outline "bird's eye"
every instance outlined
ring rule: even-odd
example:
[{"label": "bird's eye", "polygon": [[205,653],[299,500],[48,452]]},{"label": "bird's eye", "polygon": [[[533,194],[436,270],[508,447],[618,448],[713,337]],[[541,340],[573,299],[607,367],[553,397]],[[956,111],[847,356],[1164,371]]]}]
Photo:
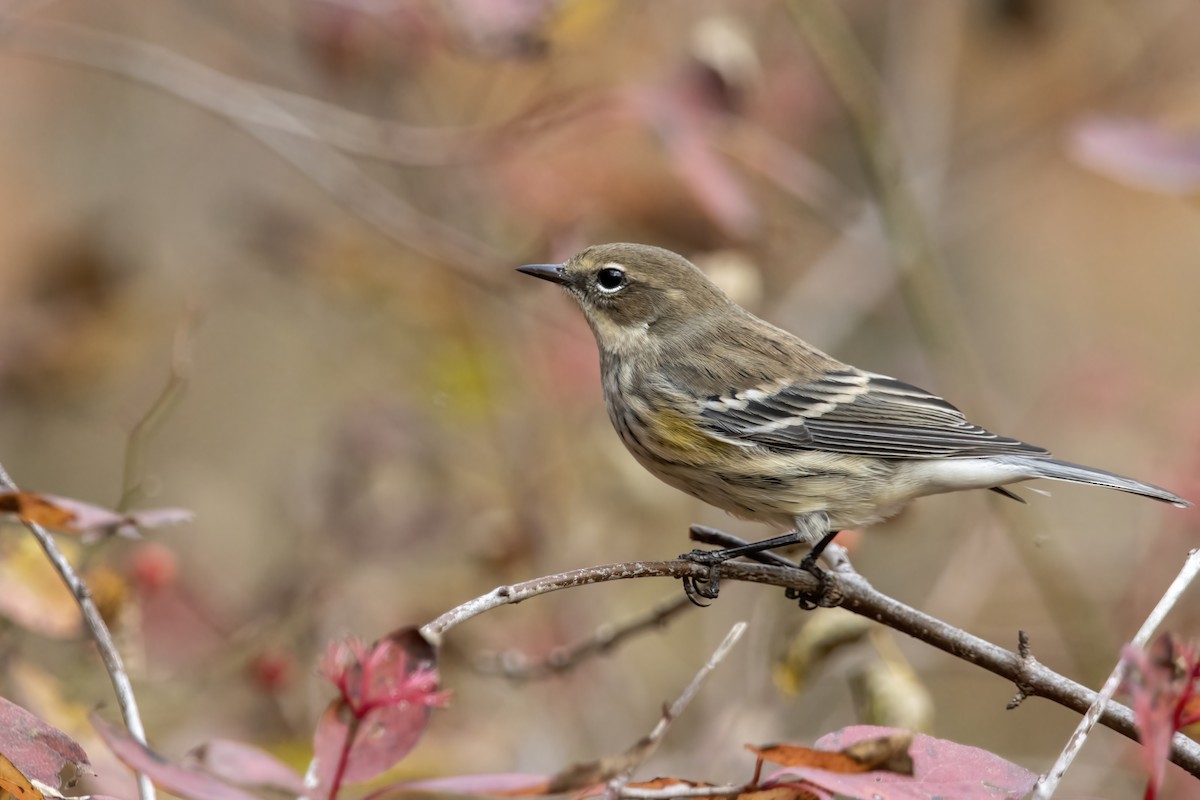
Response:
[{"label": "bird's eye", "polygon": [[603,291],[608,292],[615,292],[626,286],[626,277],[624,271],[612,267],[608,267],[600,270],[597,274],[596,279],[597,286]]}]

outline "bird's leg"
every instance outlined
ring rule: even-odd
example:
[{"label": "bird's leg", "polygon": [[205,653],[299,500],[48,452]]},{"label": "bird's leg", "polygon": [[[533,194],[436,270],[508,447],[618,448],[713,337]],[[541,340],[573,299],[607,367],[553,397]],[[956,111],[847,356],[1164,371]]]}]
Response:
[{"label": "bird's leg", "polygon": [[721,564],[734,558],[812,541],[819,536],[817,543],[799,566],[824,582],[824,573],[816,565],[816,559],[836,535],[836,531],[829,531],[828,516],[823,512],[817,512],[796,517],[796,529],[786,534],[759,541],[712,551],[697,549],[681,555],[680,559],[709,567],[709,573],[706,579],[701,580],[690,577],[683,578],[685,592],[695,605],[708,605],[697,598],[709,600],[717,598],[719,590],[719,573]]}]

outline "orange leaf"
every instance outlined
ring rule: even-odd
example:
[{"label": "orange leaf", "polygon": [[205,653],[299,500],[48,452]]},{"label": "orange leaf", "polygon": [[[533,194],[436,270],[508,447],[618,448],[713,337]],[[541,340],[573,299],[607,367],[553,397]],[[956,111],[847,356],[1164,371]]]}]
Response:
[{"label": "orange leaf", "polygon": [[746,792],[738,796],[737,800],[821,800],[820,796],[802,787],[794,785],[786,785]]},{"label": "orange leaf", "polygon": [[21,491],[0,491],[0,511],[14,513],[26,521],[35,523],[49,528],[60,529],[68,529],[76,517],[76,513],[52,502],[47,498],[34,493]]},{"label": "orange leaf", "polygon": [[141,510],[126,514],[74,499],[23,491],[0,491],[0,513],[13,513],[25,521],[61,532],[94,536],[117,535],[137,536],[137,528],[152,528],[181,523],[191,519],[191,512],[183,509],[169,508]]},{"label": "orange leaf", "polygon": [[21,771],[6,757],[0,754],[0,790],[6,791],[18,800],[45,800],[43,793],[36,789]]},{"label": "orange leaf", "polygon": [[765,761],[787,767],[811,767],[841,774],[853,774],[881,770],[906,775],[913,775],[913,763],[908,751],[912,741],[911,733],[895,733],[887,736],[866,739],[851,745],[840,751],[826,751],[790,745],[770,745],[762,747],[746,746],[749,750]]},{"label": "orange leaf", "polygon": [[841,774],[854,774],[869,771],[869,767],[864,766],[848,755],[835,751],[821,751],[803,747],[782,745],[769,745],[761,748],[747,745],[748,750],[764,761],[787,767],[811,767]]}]

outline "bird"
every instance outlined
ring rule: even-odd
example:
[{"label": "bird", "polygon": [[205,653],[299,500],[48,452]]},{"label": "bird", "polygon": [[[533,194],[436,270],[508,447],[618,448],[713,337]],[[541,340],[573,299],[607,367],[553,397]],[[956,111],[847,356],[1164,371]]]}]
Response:
[{"label": "bird", "polygon": [[[562,286],[581,308],[598,345],[603,393],[609,419],[627,449],[644,468],[669,485],[737,517],[766,523],[788,533],[741,547],[687,553],[682,557],[714,566],[730,558],[799,543],[813,545],[803,566],[816,573],[815,559],[841,530],[862,528],[891,517],[919,496],[986,488],[1020,501],[1008,485],[1039,478],[1115,489],[1186,508],[1190,503],[1171,491],[1105,470],[1059,460],[1044,448],[992,432],[968,420],[958,408],[937,395],[901,380],[846,364],[737,305],[689,260],[669,250],[644,244],[612,243],[588,247],[562,263],[524,265],[517,271]],[[715,572],[710,591],[685,581],[689,596],[715,597]]]}]

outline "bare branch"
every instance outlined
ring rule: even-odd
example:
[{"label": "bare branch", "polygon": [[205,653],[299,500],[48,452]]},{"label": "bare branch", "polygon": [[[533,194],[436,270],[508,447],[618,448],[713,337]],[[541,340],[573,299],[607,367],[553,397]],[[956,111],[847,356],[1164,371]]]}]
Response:
[{"label": "bare branch", "polygon": [[[1034,800],[1050,800],[1066,771],[1082,748],[1090,732],[1124,679],[1125,673],[1125,663],[1122,659],[1114,668],[1096,698],[1089,707],[1057,760],[1050,770],[1040,777],[1032,796]],[[1192,549],[1181,570],[1132,640],[1134,646],[1144,648],[1167,615],[1200,572],[1200,549]]]},{"label": "bare branch", "polygon": [[[788,566],[762,565],[735,561],[722,565],[720,578],[773,585],[809,595],[825,590],[832,596],[840,595],[842,607],[904,633],[1013,682],[1024,695],[1042,697],[1083,714],[1095,700],[1098,694],[1040,664],[1037,660],[1003,648],[910,607],[875,590],[863,577],[853,572],[837,570],[826,572],[824,588],[811,573]],[[566,588],[623,579],[658,577],[707,577],[707,568],[686,560],[629,562],[579,569],[498,588],[451,610],[424,626],[420,632],[436,647],[448,630],[489,610]],[[1171,761],[1195,776],[1200,778],[1200,743],[1176,733],[1170,755]],[[1127,707],[1114,703],[1105,707],[1098,721],[1136,742],[1137,734],[1133,713]],[[743,541],[724,533],[724,541],[735,544]],[[773,562],[787,561],[776,555]]]},{"label": "bare branch", "polygon": [[[88,587],[78,576],[49,533],[40,524],[22,519],[22,523],[31,532],[70,591],[80,609],[86,627],[96,645],[111,680],[124,721],[132,737],[143,746],[147,745],[144,727],[141,720],[131,683],[111,634],[91,596]],[[155,800],[156,791],[148,776],[138,772],[139,797],[143,800]],[[0,464],[0,485],[12,491],[19,490]]]}]

